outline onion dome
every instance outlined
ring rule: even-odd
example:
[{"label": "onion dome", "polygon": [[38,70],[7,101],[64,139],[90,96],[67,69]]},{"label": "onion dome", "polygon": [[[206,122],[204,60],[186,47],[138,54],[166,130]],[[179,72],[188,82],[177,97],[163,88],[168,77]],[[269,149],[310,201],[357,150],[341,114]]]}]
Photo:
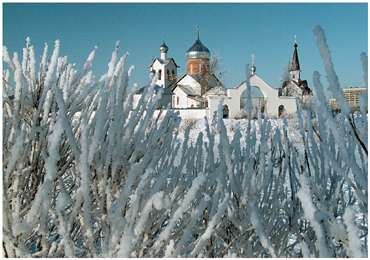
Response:
[{"label": "onion dome", "polygon": [[165,43],[164,40],[160,47],[160,52],[163,53],[167,53],[168,49],[168,47]]},{"label": "onion dome", "polygon": [[208,48],[200,41],[199,37],[199,35],[197,39],[191,47],[187,50],[186,55],[189,58],[209,58],[210,56],[210,52]]}]

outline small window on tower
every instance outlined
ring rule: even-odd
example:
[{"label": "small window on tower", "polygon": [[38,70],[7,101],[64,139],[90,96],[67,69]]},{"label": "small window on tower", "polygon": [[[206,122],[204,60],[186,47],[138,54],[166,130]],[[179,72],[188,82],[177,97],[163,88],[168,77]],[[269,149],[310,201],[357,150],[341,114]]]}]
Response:
[{"label": "small window on tower", "polygon": [[176,77],[175,72],[176,71],[172,70],[172,78],[175,79]]},{"label": "small window on tower", "polygon": [[162,72],[162,70],[159,70],[158,73],[158,80],[161,80]]},{"label": "small window on tower", "polygon": [[167,68],[167,79],[170,79],[170,72]]},{"label": "small window on tower", "polygon": [[179,105],[179,97],[177,97],[177,105]]}]

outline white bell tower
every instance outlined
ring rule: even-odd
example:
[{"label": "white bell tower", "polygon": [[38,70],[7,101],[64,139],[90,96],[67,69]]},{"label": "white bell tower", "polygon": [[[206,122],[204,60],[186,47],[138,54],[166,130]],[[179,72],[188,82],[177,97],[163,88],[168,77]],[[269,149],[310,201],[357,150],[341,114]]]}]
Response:
[{"label": "white bell tower", "polygon": [[160,57],[155,59],[152,63],[150,67],[150,71],[155,75],[156,79],[155,84],[157,85],[165,88],[170,86],[177,78],[177,69],[178,67],[173,58],[170,58],[167,56],[168,48],[164,41],[159,48],[160,52]]}]

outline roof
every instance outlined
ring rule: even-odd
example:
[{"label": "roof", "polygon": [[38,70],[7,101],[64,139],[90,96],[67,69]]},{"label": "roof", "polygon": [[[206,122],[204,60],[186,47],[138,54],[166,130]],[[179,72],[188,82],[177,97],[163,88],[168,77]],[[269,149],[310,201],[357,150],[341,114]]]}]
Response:
[{"label": "roof", "polygon": [[187,53],[192,52],[205,52],[210,53],[209,49],[201,42],[199,38],[194,42],[194,43],[187,51]]},{"label": "roof", "polygon": [[[259,75],[255,73],[256,74],[251,75],[250,78],[253,77],[257,77],[264,82],[273,89],[280,89],[277,87],[273,86],[260,77]],[[237,89],[243,85],[244,84],[246,84],[246,80],[244,80],[235,87],[229,88],[232,89]]]},{"label": "roof", "polygon": [[291,69],[290,69],[291,71],[300,70],[300,66],[299,61],[297,48],[298,46],[296,42],[294,45],[293,59],[292,60]]},{"label": "roof", "polygon": [[186,76],[189,74],[185,74],[180,77],[170,86],[172,92],[174,89],[175,89],[178,83],[179,82]]},{"label": "roof", "polygon": [[163,64],[167,65],[168,64],[172,61],[177,68],[181,67],[179,66],[178,66],[173,58],[169,58],[165,60],[163,60],[159,58],[154,58],[156,59],[153,59],[151,63],[148,67],[151,67],[157,59],[161,64]]},{"label": "roof", "polygon": [[218,86],[214,87],[209,90],[204,94],[206,95],[226,95],[226,89],[222,86]]},{"label": "roof", "polygon": [[[208,74],[209,78],[207,78],[208,88],[209,89],[211,89],[215,87],[224,87],[223,83],[213,74]],[[181,86],[177,84],[186,76],[189,76],[193,78],[196,81],[201,84],[201,83],[205,76],[199,75],[195,75],[185,74],[179,78],[178,79],[178,80],[171,85],[171,91],[173,91],[177,86]]]},{"label": "roof", "polygon": [[207,78],[208,88],[210,89],[219,86],[224,86],[222,82],[212,73],[213,74],[203,75],[188,75],[194,78],[197,82],[202,83],[200,82],[206,78],[204,77],[209,77]]}]

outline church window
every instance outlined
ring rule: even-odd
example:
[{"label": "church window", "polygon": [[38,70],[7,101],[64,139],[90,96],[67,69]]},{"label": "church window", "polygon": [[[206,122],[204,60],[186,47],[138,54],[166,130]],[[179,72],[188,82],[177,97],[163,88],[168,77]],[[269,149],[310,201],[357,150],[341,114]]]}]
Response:
[{"label": "church window", "polygon": [[170,79],[170,72],[167,68],[167,79]]},{"label": "church window", "polygon": [[179,105],[179,101],[180,101],[179,97],[177,97],[177,105]]},{"label": "church window", "polygon": [[175,79],[176,77],[175,72],[176,71],[172,70],[172,78]]},{"label": "church window", "polygon": [[162,72],[161,68],[158,72],[158,80],[161,80]]}]

